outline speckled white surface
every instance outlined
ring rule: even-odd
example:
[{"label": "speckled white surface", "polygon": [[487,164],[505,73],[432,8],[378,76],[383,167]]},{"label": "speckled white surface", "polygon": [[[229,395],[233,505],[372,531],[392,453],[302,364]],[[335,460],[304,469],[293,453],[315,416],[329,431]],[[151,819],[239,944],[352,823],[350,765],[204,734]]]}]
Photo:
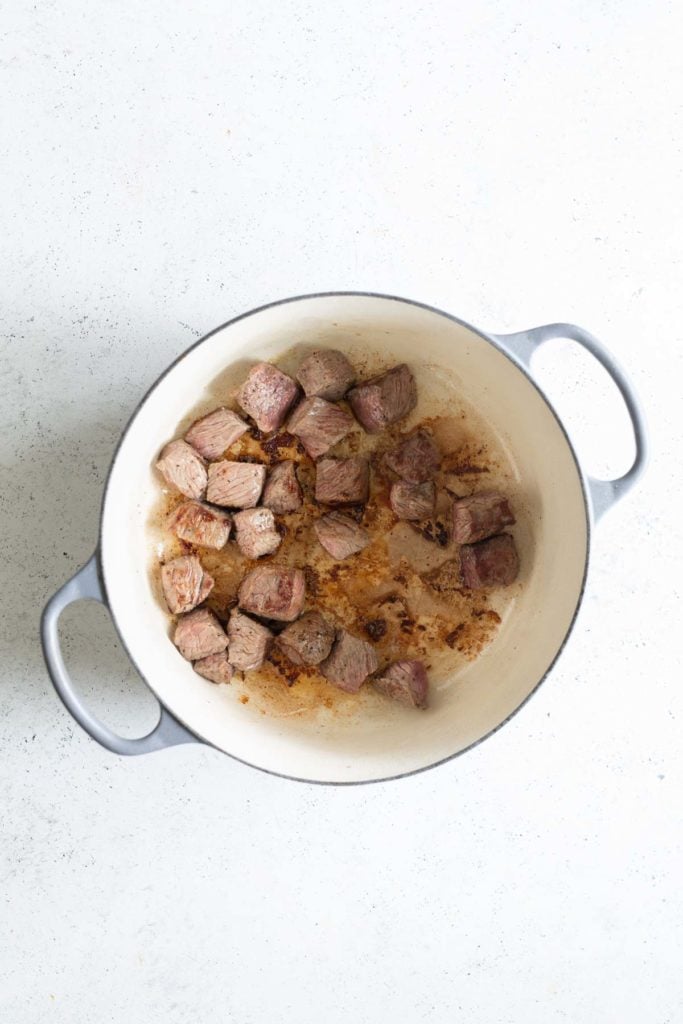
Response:
[{"label": "speckled white surface", "polygon": [[[680,495],[682,266],[681,11],[675,3],[467,4],[242,2],[87,4],[13,5],[2,23],[2,238],[2,595],[0,1019],[8,1024],[187,1024],[342,1024],[465,1021],[469,1024],[673,1024],[682,1018],[683,824]],[[654,458],[645,484],[600,524],[588,590],[571,646],[537,696],[511,724],[463,759],[399,783],[354,789],[320,789],[263,776],[205,748],[183,747],[137,760],[117,759],[88,740],[57,702],[42,665],[36,630],[43,601],[92,553],[101,489],[116,438],[138,399],[167,363],[205,330],[266,300],[331,287],[391,291],[434,303],[490,330],[512,330],[555,319],[575,320],[599,335],[626,365],[648,409]],[[65,616],[64,636],[74,674],[106,720],[133,736],[154,722],[154,702],[126,665],[102,609],[81,605]],[[562,342],[538,361],[593,467],[623,470],[630,454],[622,418],[572,347]]]}]

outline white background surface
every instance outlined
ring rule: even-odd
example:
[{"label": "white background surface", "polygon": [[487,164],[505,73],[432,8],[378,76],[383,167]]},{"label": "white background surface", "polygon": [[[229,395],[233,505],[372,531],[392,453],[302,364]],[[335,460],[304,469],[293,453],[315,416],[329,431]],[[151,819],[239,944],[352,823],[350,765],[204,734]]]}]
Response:
[{"label": "white background surface", "polygon": [[[683,1012],[681,585],[681,442],[682,202],[680,5],[665,2],[485,3],[294,2],[148,3],[14,3],[5,13],[0,53],[2,113],[2,483],[2,594],[0,1019],[8,1024],[187,1024],[358,1024],[462,1021],[468,1024],[674,1024]],[[534,700],[492,740],[445,767],[398,783],[353,789],[316,788],[263,776],[205,748],[184,747],[136,760],[117,759],[88,740],[57,702],[42,665],[36,631],[43,601],[89,556],[95,544],[101,487],[117,436],[142,393],[172,358],[214,325],[267,300],[327,288],[379,289],[432,302],[490,330],[514,330],[557,318],[580,322],[603,339],[627,367],[649,413],[654,461],[645,482],[598,527],[587,596],[569,648]],[[107,721],[133,736],[154,723],[154,702],[127,667],[102,610],[81,604],[65,615],[64,635],[74,675]],[[622,471],[628,463],[627,429],[590,365],[562,342],[540,362],[591,468]]]}]

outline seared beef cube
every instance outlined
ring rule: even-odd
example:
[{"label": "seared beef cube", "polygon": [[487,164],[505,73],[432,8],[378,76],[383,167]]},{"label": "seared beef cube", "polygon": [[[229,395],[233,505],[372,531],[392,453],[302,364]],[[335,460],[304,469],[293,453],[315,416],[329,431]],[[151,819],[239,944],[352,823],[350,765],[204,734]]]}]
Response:
[{"label": "seared beef cube", "polygon": [[356,424],[350,413],[340,407],[321,398],[305,398],[297,407],[288,422],[287,431],[299,437],[310,458],[315,459],[327,452],[330,448],[353,430]]},{"label": "seared beef cube", "polygon": [[196,555],[179,556],[161,567],[161,578],[164,595],[170,611],[174,614],[182,614],[190,611],[203,601],[211,591],[214,585],[214,580],[203,568],[199,559]]},{"label": "seared beef cube", "polygon": [[207,471],[204,459],[188,444],[182,440],[171,441],[163,448],[156,466],[168,484],[176,489],[189,498],[198,499],[204,496],[207,484]]},{"label": "seared beef cube", "polygon": [[270,363],[262,362],[252,368],[237,397],[240,406],[254,420],[261,431],[267,433],[277,430],[282,426],[288,412],[298,393],[298,387],[295,381]]},{"label": "seared beef cube", "polygon": [[519,572],[519,559],[514,540],[510,534],[502,534],[470,545],[463,545],[460,550],[462,579],[466,587],[473,589],[485,589],[508,585],[514,582]]},{"label": "seared beef cube", "polygon": [[327,504],[365,504],[369,499],[369,463],[364,457],[355,456],[342,459],[331,458],[323,459],[316,464],[315,498],[319,502]]},{"label": "seared beef cube", "polygon": [[328,681],[347,692],[356,693],[366,678],[377,670],[379,662],[374,648],[368,643],[343,629],[338,629],[336,635],[336,639],[331,654],[320,666],[320,671]]},{"label": "seared beef cube", "polygon": [[359,385],[349,393],[348,400],[357,419],[368,433],[377,433],[408,415],[417,404],[417,395],[416,384],[412,373],[406,364],[400,364],[387,372]]},{"label": "seared beef cube", "polygon": [[168,521],[169,528],[180,539],[188,543],[218,550],[224,547],[229,537],[231,530],[231,518],[227,513],[196,501],[189,501],[183,503],[173,512]]},{"label": "seared beef cube", "polygon": [[341,399],[356,380],[356,374],[348,359],[341,351],[330,349],[313,351],[302,362],[296,375],[307,397],[317,397],[332,401]]},{"label": "seared beef cube", "polygon": [[229,662],[228,651],[223,651],[198,660],[194,664],[194,670],[200,675],[210,681],[218,684],[223,683],[229,683],[232,677],[233,669]]},{"label": "seared beef cube", "polygon": [[344,559],[363,550],[370,542],[370,537],[366,530],[350,517],[340,512],[331,512],[317,520],[314,524],[314,529],[320,543],[333,558],[340,560]]},{"label": "seared beef cube", "polygon": [[264,565],[254,569],[245,576],[238,591],[239,606],[246,611],[264,618],[288,622],[298,618],[302,611],[305,599],[305,578],[302,570],[272,565]]},{"label": "seared beef cube", "polygon": [[206,608],[200,608],[180,617],[177,623],[174,634],[173,641],[183,657],[191,661],[197,661],[225,650],[228,645],[228,638],[220,623],[212,611]]},{"label": "seared beef cube", "polygon": [[229,648],[228,657],[231,664],[234,668],[243,671],[257,670],[263,665],[273,634],[262,624],[255,621],[235,608],[231,613],[228,625]]},{"label": "seared beef cube", "polygon": [[422,709],[426,709],[428,701],[428,680],[425,668],[422,662],[418,660],[402,660],[392,664],[380,675],[373,680],[374,686],[385,695],[405,705]]},{"label": "seared beef cube", "polygon": [[266,477],[266,469],[264,465],[223,460],[209,465],[208,476],[207,501],[222,506],[238,508],[250,508],[256,506],[260,497]]},{"label": "seared beef cube", "polygon": [[235,413],[225,408],[219,408],[194,422],[185,435],[185,440],[191,445],[208,461],[217,460],[236,441],[249,429],[247,424]]},{"label": "seared beef cube", "polygon": [[293,512],[299,509],[302,503],[302,492],[298,481],[294,461],[283,461],[272,467],[269,471],[261,500],[262,504],[277,514],[285,514]]},{"label": "seared beef cube", "polygon": [[417,520],[429,517],[434,511],[436,494],[433,480],[418,484],[401,480],[392,484],[390,492],[390,502],[392,509],[399,519],[406,520]]},{"label": "seared beef cube", "polygon": [[277,639],[277,644],[289,660],[297,665],[317,665],[328,657],[335,637],[335,629],[318,611],[312,611],[304,614],[298,620],[287,626]]},{"label": "seared beef cube", "polygon": [[453,508],[453,538],[459,545],[477,542],[500,532],[504,527],[515,523],[515,518],[510,508],[507,498],[499,492],[485,491],[455,500]]},{"label": "seared beef cube", "polygon": [[400,443],[397,447],[388,452],[385,458],[386,464],[401,478],[411,483],[421,483],[433,479],[440,466],[440,453],[432,437],[424,429],[419,429]]},{"label": "seared beef cube", "polygon": [[255,559],[274,552],[279,546],[282,538],[276,529],[274,516],[271,510],[267,508],[244,509],[233,516],[236,532],[236,541],[243,554],[248,558]]}]

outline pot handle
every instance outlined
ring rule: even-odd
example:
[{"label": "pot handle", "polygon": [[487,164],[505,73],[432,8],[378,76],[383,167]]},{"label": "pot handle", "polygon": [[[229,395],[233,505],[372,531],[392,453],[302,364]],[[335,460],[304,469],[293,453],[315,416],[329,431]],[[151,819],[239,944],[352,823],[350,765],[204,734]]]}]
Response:
[{"label": "pot handle", "polygon": [[44,610],[41,621],[41,639],[47,668],[57,693],[67,709],[86,732],[108,750],[121,755],[138,755],[189,742],[200,742],[197,737],[177,721],[162,705],[158,723],[150,733],[143,737],[132,739],[121,737],[112,731],[92,714],[74,688],[63,660],[58,632],[58,621],[65,608],[73,602],[85,599],[95,599],[107,607],[106,599],[98,574],[98,552],[50,599]]},{"label": "pot handle", "polygon": [[646,466],[648,454],[647,433],[643,410],[627,377],[608,350],[591,334],[580,326],[564,323],[554,323],[507,335],[493,335],[494,339],[529,372],[532,353],[548,340],[555,338],[565,338],[576,341],[594,356],[607,371],[621,393],[632,423],[636,448],[636,456],[631,468],[619,479],[603,481],[588,476],[587,480],[594,517],[596,521],[633,486],[642,474]]}]

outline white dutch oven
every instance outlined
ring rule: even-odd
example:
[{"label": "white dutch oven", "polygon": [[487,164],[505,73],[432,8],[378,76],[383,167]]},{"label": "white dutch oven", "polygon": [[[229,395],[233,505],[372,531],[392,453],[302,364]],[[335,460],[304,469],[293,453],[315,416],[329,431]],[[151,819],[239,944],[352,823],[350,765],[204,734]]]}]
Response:
[{"label": "white dutch oven", "polygon": [[[298,780],[331,783],[360,783],[398,777],[434,766],[463,752],[496,730],[527,700],[550,670],[569,635],[581,600],[587,569],[592,523],[633,485],[645,466],[644,421],[632,390],[614,361],[596,339],[575,325],[555,324],[505,336],[490,335],[440,310],[393,296],[341,292],[298,297],[271,304],[234,319],[197,342],[166,371],[146,395],[125,430],[114,456],[104,494],[98,550],[85,567],[51,599],[43,615],[42,640],[49,671],[61,700],[85,730],[108,749],[121,754],[139,754],[186,742],[203,741],[250,765]],[[252,714],[235,698],[234,689],[200,680],[168,640],[168,619],[152,592],[148,573],[150,541],[148,522],[160,488],[151,468],[159,451],[211,381],[237,360],[275,359],[296,340],[334,346],[349,333],[386,354],[388,362],[430,363],[455,376],[470,403],[485,417],[512,454],[531,506],[533,538],[524,585],[494,642],[445,689],[433,709],[419,714],[391,706],[385,715],[312,727],[295,719]],[[528,371],[532,352],[553,336],[573,339],[590,351],[608,371],[620,389],[632,420],[637,452],[633,466],[624,477],[607,483],[586,478],[560,420]],[[159,722],[150,735],[134,740],[118,737],[88,711],[73,688],[61,655],[57,630],[59,615],[68,604],[88,597],[107,605],[126,650],[162,706]]]}]

